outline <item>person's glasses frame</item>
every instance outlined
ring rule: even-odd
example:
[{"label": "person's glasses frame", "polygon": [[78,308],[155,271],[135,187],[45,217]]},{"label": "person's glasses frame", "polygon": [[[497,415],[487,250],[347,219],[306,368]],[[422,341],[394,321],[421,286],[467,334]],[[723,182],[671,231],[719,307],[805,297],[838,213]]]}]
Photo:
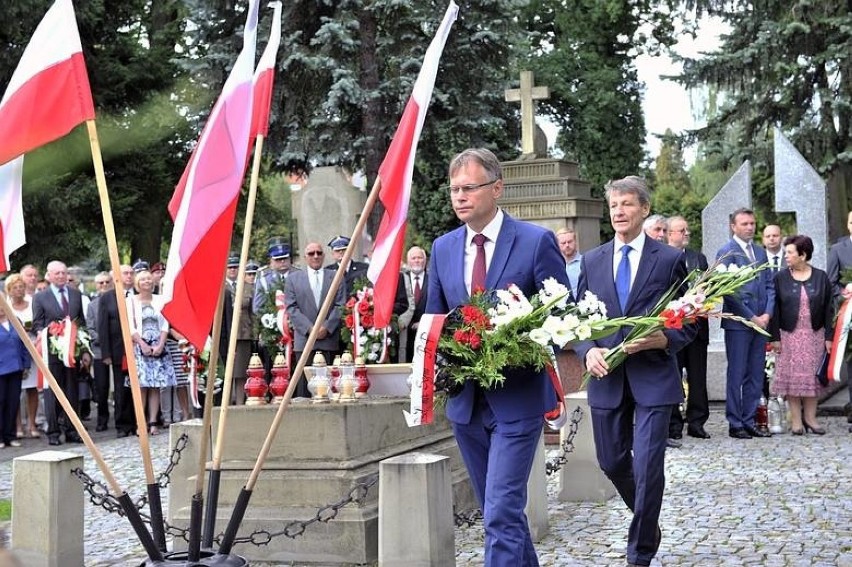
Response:
[{"label": "person's glasses frame", "polygon": [[457,195],[460,193],[467,195],[472,193],[482,188],[496,183],[500,179],[495,179],[481,184],[457,186],[449,185],[444,188],[450,195]]},{"label": "person's glasses frame", "polygon": [[306,256],[323,256],[325,252],[321,251],[311,251],[309,252],[305,252]]}]

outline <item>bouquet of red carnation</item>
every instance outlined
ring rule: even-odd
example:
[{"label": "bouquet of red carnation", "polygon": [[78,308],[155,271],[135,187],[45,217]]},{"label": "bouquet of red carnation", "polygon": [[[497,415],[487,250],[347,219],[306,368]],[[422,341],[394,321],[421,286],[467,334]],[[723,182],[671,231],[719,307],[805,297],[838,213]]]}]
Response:
[{"label": "bouquet of red carnation", "polygon": [[367,364],[379,364],[389,362],[393,354],[392,343],[392,325],[381,329],[375,327],[374,312],[374,289],[365,285],[353,293],[342,307],[343,325],[341,329],[341,335],[343,342],[347,344],[354,357],[362,357]]},{"label": "bouquet of red carnation", "polygon": [[78,362],[86,366],[88,365],[85,360],[84,354],[92,355],[90,343],[90,337],[84,326],[79,325],[76,321],[67,317],[63,320],[51,322],[43,332],[47,333],[49,351],[60,359],[66,367],[73,368],[77,366]]}]

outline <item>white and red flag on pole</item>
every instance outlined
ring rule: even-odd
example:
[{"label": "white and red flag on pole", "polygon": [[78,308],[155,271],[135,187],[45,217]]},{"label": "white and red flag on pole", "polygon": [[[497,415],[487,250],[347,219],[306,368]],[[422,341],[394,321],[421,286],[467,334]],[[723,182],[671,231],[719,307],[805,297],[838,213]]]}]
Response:
[{"label": "white and red flag on pole", "polygon": [[164,281],[165,304],[163,309],[166,319],[197,348],[201,350],[210,331],[218,299],[223,268],[228,252],[240,188],[245,174],[252,117],[252,80],[256,47],[258,0],[250,0],[244,32],[244,44],[210,116],[169,205],[169,210],[174,221],[174,228]]},{"label": "white and red flag on pole", "polygon": [[8,255],[25,243],[23,216],[21,204],[21,183],[24,154],[67,134],[80,123],[95,117],[94,107],[73,7],[71,0],[57,0],[45,15],[35,30],[7,87],[0,104],[0,178],[0,266],[0,272],[8,270]]},{"label": "white and red flag on pole", "polygon": [[277,53],[279,48],[281,33],[281,21],[282,4],[279,0],[271,4],[274,9],[273,20],[267,45],[258,63],[253,80],[254,85],[250,142],[254,140],[258,135],[268,136],[269,120],[275,75]]},{"label": "white and red flag on pole", "polygon": [[419,139],[432,93],[441,55],[452,25],[455,21],[458,13],[458,6],[451,0],[442,22],[425,55],[423,64],[404,112],[379,172],[381,183],[379,198],[385,210],[377,235],[368,274],[369,279],[374,285],[374,319],[376,328],[386,327],[390,322],[405,238],[415,156]]}]

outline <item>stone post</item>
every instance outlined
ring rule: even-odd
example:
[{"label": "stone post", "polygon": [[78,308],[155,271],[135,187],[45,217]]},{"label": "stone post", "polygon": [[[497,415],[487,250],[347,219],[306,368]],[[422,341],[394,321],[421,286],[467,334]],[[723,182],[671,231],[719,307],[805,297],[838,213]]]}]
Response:
[{"label": "stone post", "polygon": [[[189,438],[181,458],[171,474],[171,482],[169,490],[168,522],[176,523],[175,517],[188,516],[197,473],[199,444],[202,436],[202,419],[192,419],[173,424],[169,427],[170,447],[174,447],[181,434],[187,434]],[[175,538],[174,545],[176,550],[186,549],[188,543],[181,538]],[[204,488],[205,492],[207,488],[205,480]],[[177,523],[182,524],[183,520]],[[208,460],[210,455],[208,451]]]},{"label": "stone post", "polygon": [[455,564],[454,520],[453,515],[452,476],[448,457],[423,453],[408,453],[380,461],[379,500],[379,567],[441,567]]},{"label": "stone post", "polygon": [[13,462],[13,482],[12,547],[23,565],[30,567],[53,567],[80,566],[84,564],[83,514],[84,499],[82,485],[70,471],[84,466],[83,456],[59,451],[42,451],[37,453],[15,458]]},{"label": "stone post", "polygon": [[549,532],[549,523],[547,493],[546,458],[544,436],[543,434],[539,440],[527,485],[528,493],[525,511],[532,540],[537,543],[541,541]]},{"label": "stone post", "polygon": [[[587,392],[583,391],[565,395],[566,410],[571,412],[575,406],[579,406],[583,412],[574,441],[574,451],[566,456],[567,461],[560,470],[560,482],[559,499],[563,501],[586,502],[603,502],[613,497],[616,493],[615,487],[600,469],[596,456],[591,415],[587,399]],[[567,433],[567,426],[562,431],[562,440]]]}]

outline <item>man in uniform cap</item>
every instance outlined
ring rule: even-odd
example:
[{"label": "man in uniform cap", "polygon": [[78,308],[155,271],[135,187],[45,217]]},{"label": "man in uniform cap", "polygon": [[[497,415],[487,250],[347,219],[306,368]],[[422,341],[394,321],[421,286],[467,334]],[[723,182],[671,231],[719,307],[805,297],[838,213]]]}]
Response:
[{"label": "man in uniform cap", "polygon": [[154,286],[153,293],[157,294],[161,293],[161,282],[166,270],[166,264],[162,262],[157,262],[151,266],[151,270]]},{"label": "man in uniform cap", "polygon": [[239,255],[232,253],[227,260],[225,282],[232,294],[236,292],[236,283],[240,261]]},{"label": "man in uniform cap", "polygon": [[276,237],[269,240],[268,247],[269,265],[258,273],[253,301],[253,311],[257,314],[262,313],[267,294],[272,289],[279,289],[283,291],[284,283],[292,268],[290,246],[282,238]]},{"label": "man in uniform cap", "polygon": [[147,261],[141,259],[137,259],[137,260],[132,266],[134,273],[138,273],[142,271],[149,271],[149,265]]},{"label": "man in uniform cap", "polygon": [[[353,291],[355,282],[360,278],[367,278],[368,263],[350,260],[348,267],[345,270],[344,283],[345,287],[344,292],[344,298],[349,297]],[[350,243],[350,238],[343,236],[336,236],[327,244],[331,249],[335,262],[326,266],[325,269],[337,270]]]}]

